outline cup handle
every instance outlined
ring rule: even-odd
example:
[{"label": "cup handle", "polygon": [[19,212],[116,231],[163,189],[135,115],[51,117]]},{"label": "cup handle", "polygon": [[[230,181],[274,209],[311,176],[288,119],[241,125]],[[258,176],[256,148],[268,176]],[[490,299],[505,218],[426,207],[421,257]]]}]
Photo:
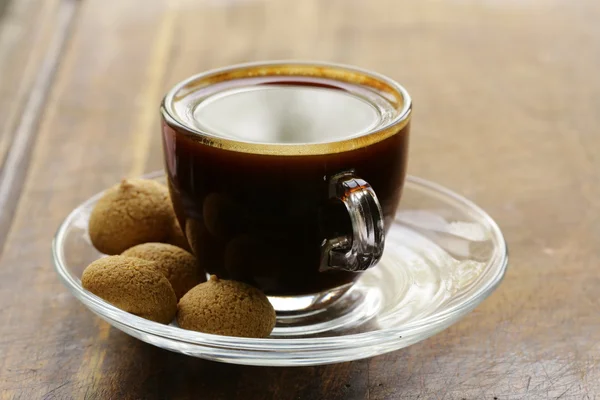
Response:
[{"label": "cup handle", "polygon": [[352,228],[352,234],[331,239],[325,239],[321,248],[321,260],[320,271],[335,270],[341,270],[355,272],[363,271],[377,264],[382,256],[384,248],[384,224],[382,210],[374,190],[367,182],[356,176],[352,170],[331,176],[329,183],[329,198],[340,200],[344,205],[350,217]]}]

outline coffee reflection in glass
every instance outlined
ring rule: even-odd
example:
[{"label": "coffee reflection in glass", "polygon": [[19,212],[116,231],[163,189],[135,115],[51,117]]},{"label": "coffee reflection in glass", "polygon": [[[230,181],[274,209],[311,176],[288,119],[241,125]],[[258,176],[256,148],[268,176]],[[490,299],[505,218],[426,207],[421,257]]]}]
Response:
[{"label": "coffee reflection in glass", "polygon": [[313,297],[296,308],[291,301],[282,307],[289,312],[317,308],[344,293],[364,270],[376,265],[383,253],[386,228],[390,226],[400,198],[406,170],[411,103],[407,92],[398,84],[383,76],[351,67],[329,64],[289,62],[266,62],[228,67],[194,76],[178,84],[165,96],[161,109],[164,156],[169,188],[177,217],[201,267],[208,273],[249,283],[263,290],[267,295],[287,299]]}]

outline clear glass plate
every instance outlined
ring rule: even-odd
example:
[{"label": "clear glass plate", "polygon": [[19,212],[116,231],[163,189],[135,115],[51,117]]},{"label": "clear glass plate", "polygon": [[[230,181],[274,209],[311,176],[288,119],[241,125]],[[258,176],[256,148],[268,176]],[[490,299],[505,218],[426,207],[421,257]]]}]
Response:
[{"label": "clear glass plate", "polygon": [[[82,288],[80,278],[84,269],[88,264],[102,256],[91,244],[87,231],[89,213],[100,195],[94,196],[72,211],[59,228],[52,245],[55,267],[64,284],[85,306],[115,327],[132,336],[159,347],[188,355],[217,361],[249,365],[280,366],[314,365],[349,361],[373,356],[403,348],[438,333],[472,310],[500,284],[507,267],[507,247],[499,227],[484,211],[468,200],[436,184],[414,177],[407,177],[399,210],[387,237],[385,254],[379,265],[365,273],[345,295],[326,309],[298,320],[291,320],[287,317],[278,318],[278,324],[269,339],[239,338],[206,334],[182,329],[173,324],[165,326],[122,311]],[[164,181],[163,172],[156,172],[145,177]]]}]

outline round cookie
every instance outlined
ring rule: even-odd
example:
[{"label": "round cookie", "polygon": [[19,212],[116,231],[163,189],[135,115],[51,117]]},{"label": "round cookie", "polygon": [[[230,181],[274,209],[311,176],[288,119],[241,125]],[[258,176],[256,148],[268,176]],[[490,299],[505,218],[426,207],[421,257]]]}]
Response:
[{"label": "round cookie", "polygon": [[94,207],[89,219],[89,233],[92,243],[100,252],[111,255],[118,254],[135,245],[148,242],[163,242],[167,237],[171,229],[172,219],[172,211],[167,188],[155,181],[139,179],[124,180],[119,184],[107,190]]},{"label": "round cookie", "polygon": [[200,273],[195,257],[187,251],[173,245],[162,243],[145,243],[131,248],[122,253],[122,256],[139,258],[147,261],[151,261],[155,263],[158,270],[163,273],[170,283],[178,300],[189,290],[203,281],[205,281],[204,274]]},{"label": "round cookie", "polygon": [[207,333],[240,337],[265,338],[269,336],[275,325],[276,321],[275,311],[264,293],[249,285],[239,282],[219,279],[213,274],[207,282],[197,285],[182,297],[178,305],[177,318],[178,323],[181,328]]},{"label": "round cookie", "polygon": [[95,261],[84,270],[82,277],[82,286],[91,292],[117,307],[132,314],[154,321],[167,324],[173,320],[177,309],[177,300],[174,292],[167,278],[155,268],[154,263],[140,259],[121,256],[108,256]]}]

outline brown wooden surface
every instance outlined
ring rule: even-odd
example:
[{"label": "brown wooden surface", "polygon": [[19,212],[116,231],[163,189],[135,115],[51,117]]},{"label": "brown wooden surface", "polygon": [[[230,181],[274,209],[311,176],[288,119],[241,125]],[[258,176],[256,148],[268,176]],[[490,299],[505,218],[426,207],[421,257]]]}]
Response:
[{"label": "brown wooden surface", "polygon": [[[600,54],[600,3],[593,0],[424,0],[270,0],[50,0],[2,0],[0,10],[0,196],[0,398],[46,398],[135,399],[184,398],[371,399],[589,399],[600,398]],[[183,77],[205,69],[243,61],[283,58],[308,58],[350,63],[382,72],[402,82],[413,95],[415,107],[409,172],[441,183],[475,200],[501,224],[511,251],[510,269],[499,290],[459,323],[428,340],[396,352],[366,360],[313,368],[259,368],[217,364],[172,353],[138,342],[94,317],[61,286],[50,262],[50,241],[63,217],[81,201],[123,177],[161,168],[157,106],[164,91]],[[24,105],[37,103],[41,106],[31,111]]]}]

